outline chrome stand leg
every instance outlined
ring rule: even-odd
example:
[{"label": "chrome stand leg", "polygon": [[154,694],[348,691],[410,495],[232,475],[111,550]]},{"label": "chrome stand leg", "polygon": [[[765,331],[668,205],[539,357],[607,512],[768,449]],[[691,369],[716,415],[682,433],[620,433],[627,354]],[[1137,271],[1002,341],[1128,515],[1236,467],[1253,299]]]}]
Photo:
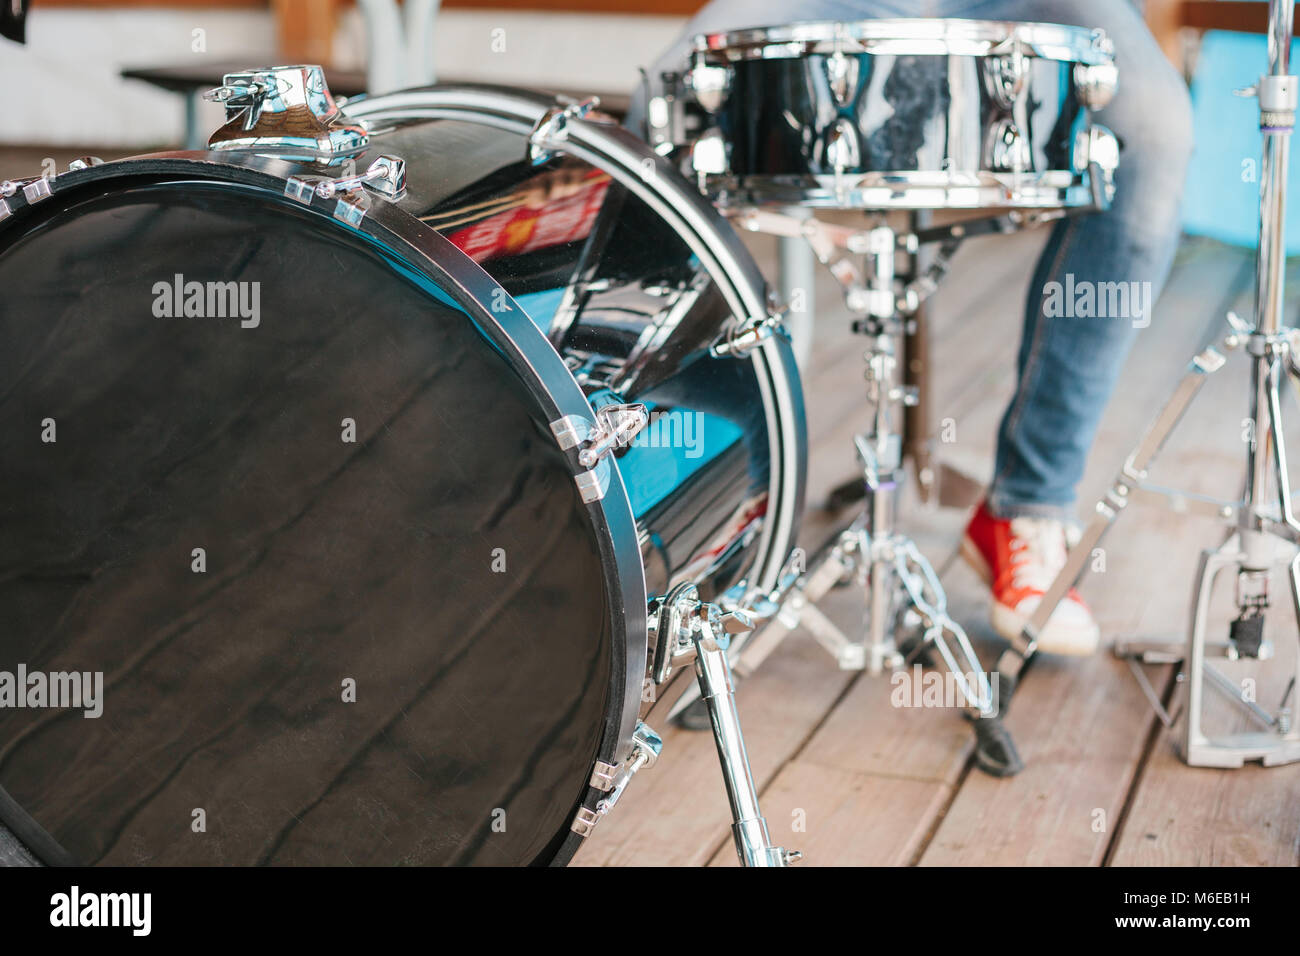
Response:
[{"label": "chrome stand leg", "polygon": [[[860,516],[819,563],[810,568],[801,587],[789,597],[777,623],[788,630],[801,623],[834,655],[843,669],[867,669],[873,676],[905,664],[895,636],[903,615],[919,620],[922,631],[917,647],[932,648],[948,668],[967,714],[975,720],[978,766],[1000,777],[1018,772],[1024,766],[999,718],[998,695],[962,627],[948,614],[945,593],[932,567],[911,539],[897,530],[898,493],[905,478],[901,427],[904,411],[918,400],[915,388],[904,384],[899,361],[899,341],[905,333],[908,303],[900,301],[894,286],[894,256],[899,244],[897,235],[884,225],[866,233],[866,253],[870,261],[869,280],[846,296],[850,309],[859,315],[854,327],[868,339],[865,376],[872,418],[866,431],[855,439],[865,493]],[[846,636],[813,605],[831,586],[851,575],[862,585],[866,600],[861,637],[855,641]]]},{"label": "chrome stand leg", "polygon": [[901,445],[897,436],[887,435],[873,439],[860,435],[856,441],[859,457],[864,468],[865,495],[858,550],[862,558],[860,579],[866,590],[867,606],[864,618],[865,645],[858,645],[856,654],[845,655],[841,662],[842,667],[848,663],[859,669],[865,667],[873,675],[880,675],[887,664],[892,667],[902,663],[893,638],[899,583],[896,577],[892,546],[896,504],[895,494],[901,477]]},{"label": "chrome stand leg", "polygon": [[663,683],[675,668],[692,661],[703,701],[708,710],[724,783],[733,818],[732,833],[738,857],[743,866],[783,867],[799,859],[800,854],[772,845],[764,818],[760,812],[757,790],[750,767],[734,697],[734,685],[727,653],[731,635],[751,632],[754,624],[743,612],[735,611],[723,612],[718,605],[701,601],[696,587],[686,584],[677,586],[651,607],[650,619],[653,640],[651,674],[656,683]]},{"label": "chrome stand leg", "polygon": [[869,400],[874,409],[869,431],[855,439],[866,488],[858,553],[866,575],[867,607],[863,659],[873,674],[903,663],[894,638],[901,614],[909,613],[921,621],[921,645],[935,649],[952,675],[970,717],[975,718],[978,763],[986,772],[1001,776],[1017,773],[1024,765],[998,717],[996,694],[963,628],[948,614],[945,593],[933,569],[912,540],[897,531],[898,491],[905,477],[901,436],[898,428],[903,411],[917,400],[915,391],[902,384],[896,347],[906,320],[895,311],[899,306],[892,293],[894,236],[886,229],[878,230],[871,246],[872,261],[868,318],[861,320],[871,343],[866,356]]},{"label": "chrome stand leg", "polygon": [[[797,365],[802,370],[806,370],[811,351],[815,323],[816,255],[803,236],[777,236],[779,289],[784,303],[790,307],[785,317],[784,323],[790,335]],[[787,214],[800,221],[811,218],[812,210],[794,206]]]},{"label": "chrome stand leg", "polygon": [[[920,644],[934,648],[952,674],[967,713],[975,717],[979,765],[988,772],[1001,775],[1017,772],[1022,764],[998,718],[997,688],[991,685],[964,631],[946,612],[946,598],[935,574],[911,540],[896,530],[898,490],[904,477],[902,435],[906,411],[919,403],[917,387],[900,367],[900,344],[920,302],[941,275],[932,269],[898,287],[894,257],[901,249],[915,254],[920,243],[916,234],[901,236],[881,220],[866,230],[852,230],[761,210],[749,210],[737,219],[738,225],[805,242],[842,285],[855,331],[867,337],[866,380],[872,415],[868,429],[855,440],[862,466],[863,510],[859,518],[803,577],[770,600],[773,618],[764,633],[746,646],[746,656],[738,666],[751,670],[787,633],[802,625],[847,669],[868,670],[874,675],[903,664],[894,636],[902,613],[920,620],[925,631]],[[867,602],[861,633],[852,640],[813,605],[833,586],[854,577],[863,588]],[[869,268],[861,271],[848,256],[864,254]],[[958,240],[945,242],[940,256],[950,256]]]},{"label": "chrome stand leg", "polygon": [[708,708],[725,786],[733,817],[732,833],[738,857],[743,866],[768,867],[786,866],[792,860],[784,849],[772,845],[765,820],[759,808],[757,791],[749,764],[734,697],[734,685],[727,657],[725,636],[720,640],[712,624],[702,621],[693,638],[695,649],[695,669],[702,697]]}]

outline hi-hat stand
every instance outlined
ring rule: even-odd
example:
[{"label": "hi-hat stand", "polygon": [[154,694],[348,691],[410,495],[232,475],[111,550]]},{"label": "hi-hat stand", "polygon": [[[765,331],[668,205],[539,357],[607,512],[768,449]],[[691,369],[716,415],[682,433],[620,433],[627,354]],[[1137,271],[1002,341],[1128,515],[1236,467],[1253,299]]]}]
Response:
[{"label": "hi-hat stand", "polygon": [[[1270,606],[1269,583],[1273,570],[1286,567],[1292,608],[1300,624],[1300,521],[1294,511],[1282,420],[1281,393],[1288,375],[1300,382],[1300,332],[1283,323],[1286,187],[1289,147],[1297,111],[1297,77],[1288,74],[1295,0],[1270,0],[1268,44],[1270,69],[1255,87],[1240,93],[1258,97],[1263,147],[1254,324],[1229,316],[1230,331],[1221,342],[1196,354],[1167,405],[1125,463],[1032,619],[999,661],[1003,711],[1035,648],[1036,638],[1065,594],[1087,574],[1093,550],[1130,502],[1161,502],[1179,512],[1222,519],[1232,528],[1224,544],[1201,553],[1186,644],[1117,643],[1116,654],[1153,662],[1184,661],[1189,693],[1180,750],[1185,761],[1192,766],[1237,767],[1250,760],[1273,766],[1300,760],[1300,726],[1293,722],[1290,701],[1300,680],[1300,657],[1276,713],[1261,708],[1209,662],[1209,658],[1268,659],[1273,650],[1262,629]],[[1207,380],[1237,351],[1244,351],[1251,360],[1250,427],[1243,494],[1237,501],[1220,501],[1150,485],[1146,478],[1155,458]],[[1211,736],[1202,725],[1207,681],[1260,725],[1260,730]],[[1237,574],[1234,598],[1238,613],[1225,642],[1207,643],[1206,635],[1213,584],[1229,568]],[[1161,720],[1172,723],[1154,699]]]}]

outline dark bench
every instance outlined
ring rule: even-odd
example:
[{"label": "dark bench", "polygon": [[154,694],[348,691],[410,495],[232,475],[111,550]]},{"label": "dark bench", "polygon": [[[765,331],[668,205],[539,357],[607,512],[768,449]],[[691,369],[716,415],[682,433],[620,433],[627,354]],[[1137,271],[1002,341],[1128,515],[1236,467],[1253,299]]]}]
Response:
[{"label": "dark bench", "polygon": [[[261,65],[244,62],[217,62],[210,63],[155,67],[128,68],[121,71],[122,77],[144,81],[162,89],[182,95],[185,99],[185,116],[184,149],[203,149],[210,131],[199,127],[198,106],[202,92],[220,85],[223,76]],[[365,91],[366,73],[325,68],[326,80],[332,93],[339,97],[354,96]],[[629,97],[625,94],[600,93],[601,109],[619,119],[627,112]],[[592,95],[590,91],[560,89],[555,92],[578,99]],[[444,82],[458,82],[453,79]]]}]

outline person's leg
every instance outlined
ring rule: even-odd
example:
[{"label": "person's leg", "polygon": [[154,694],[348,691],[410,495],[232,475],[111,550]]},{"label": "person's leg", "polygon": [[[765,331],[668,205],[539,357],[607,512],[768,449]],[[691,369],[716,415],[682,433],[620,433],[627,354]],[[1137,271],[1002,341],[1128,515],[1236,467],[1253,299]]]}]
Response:
[{"label": "person's leg", "polygon": [[[1117,134],[1122,144],[1115,201],[1109,211],[1067,219],[1055,226],[1031,279],[1018,358],[1018,385],[1000,426],[994,477],[988,498],[972,517],[963,540],[963,555],[991,586],[993,627],[1003,636],[1014,637],[1032,615],[1066,559],[1065,519],[1071,518],[1076,491],[1099,420],[1136,333],[1150,321],[1152,305],[1167,276],[1180,230],[1179,207],[1192,136],[1187,90],[1128,0],[947,0],[943,14],[981,19],[1035,20],[1104,28],[1115,46],[1120,90],[1096,119]],[[1082,599],[1072,590],[1037,636],[1040,653],[1091,654],[1100,643],[1100,629]],[[1115,314],[1108,297],[1118,284],[1141,295]],[[1090,295],[1093,308],[1074,308],[1077,294]],[[1105,314],[1095,307],[1106,298]]]},{"label": "person's leg", "polygon": [[[1024,329],[1019,352],[1017,389],[1000,426],[995,472],[987,505],[995,516],[1007,518],[1025,515],[1070,518],[1077,486],[1102,413],[1137,332],[1151,320],[1151,308],[1166,279],[1180,231],[1180,201],[1192,140],[1190,105],[1185,84],[1159,48],[1134,7],[1126,0],[992,0],[957,4],[963,16],[1044,20],[1103,28],[1115,44],[1120,89],[1096,118],[1118,136],[1122,145],[1114,203],[1108,212],[1067,219],[1056,225],[1035,270],[1028,292]],[[1110,304],[1111,283],[1124,283],[1123,289],[1139,293],[1122,316],[1097,317],[1099,303]],[[1066,300],[1068,292],[1092,296],[1094,315],[1082,315]]]}]

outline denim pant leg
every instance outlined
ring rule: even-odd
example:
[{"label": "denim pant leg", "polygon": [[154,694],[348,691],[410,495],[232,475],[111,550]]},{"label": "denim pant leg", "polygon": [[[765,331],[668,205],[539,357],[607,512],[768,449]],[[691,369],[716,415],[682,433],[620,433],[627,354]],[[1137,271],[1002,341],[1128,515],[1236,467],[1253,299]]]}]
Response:
[{"label": "denim pant leg", "polygon": [[[1180,202],[1192,141],[1190,102],[1185,86],[1128,0],[989,0],[952,4],[971,18],[1037,19],[1103,28],[1114,41],[1120,86],[1113,102],[1098,114],[1098,121],[1118,135],[1122,145],[1115,200],[1108,212],[1067,219],[1055,225],[1029,284],[1018,362],[1017,388],[1001,422],[989,508],[997,516],[1036,515],[1071,518],[1076,492],[1101,417],[1134,338],[1151,319],[1151,308],[1167,278],[1180,232]],[[1101,301],[1120,282],[1137,295],[1144,312],[1138,314],[1134,300],[1119,316],[1099,317]],[[1082,316],[1063,302],[1068,290],[1092,295],[1093,316]]]}]

